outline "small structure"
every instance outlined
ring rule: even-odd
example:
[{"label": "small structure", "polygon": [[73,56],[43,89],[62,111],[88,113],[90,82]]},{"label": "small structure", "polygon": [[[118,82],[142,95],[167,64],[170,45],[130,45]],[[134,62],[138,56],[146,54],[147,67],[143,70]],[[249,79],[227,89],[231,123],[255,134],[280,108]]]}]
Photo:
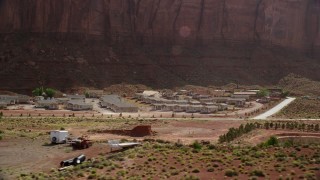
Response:
[{"label": "small structure", "polygon": [[13,105],[17,103],[18,103],[18,96],[3,95],[0,95],[0,101],[6,102],[8,105]]},{"label": "small structure", "polygon": [[218,111],[219,107],[217,106],[211,105],[213,106],[203,106],[201,109],[201,113],[206,114],[210,114],[214,113]]},{"label": "small structure", "polygon": [[36,96],[33,98],[35,102],[44,100],[44,97],[42,96]]},{"label": "small structure", "polygon": [[103,96],[104,92],[103,90],[87,90],[86,93],[88,94],[89,98],[99,98]]},{"label": "small structure", "polygon": [[186,110],[189,105],[182,105],[181,104],[173,106],[173,111],[176,112],[182,112],[186,111]]},{"label": "small structure", "polygon": [[69,110],[76,111],[88,110],[92,110],[93,109],[93,105],[88,103],[86,103],[81,100],[70,100],[72,101],[68,101],[66,108]]},{"label": "small structure", "polygon": [[175,106],[177,105],[175,104],[167,104],[163,106],[162,111],[173,111]]},{"label": "small structure", "polygon": [[188,104],[193,105],[201,105],[201,102],[194,100],[192,100],[188,102],[190,103]]},{"label": "small structure", "polygon": [[211,97],[212,101],[210,102],[219,103],[227,103],[227,102],[229,98],[230,97],[213,97],[212,99]]},{"label": "small structure", "polygon": [[218,105],[217,103],[218,109],[219,111],[223,111],[228,109],[228,104],[223,103],[219,103]]},{"label": "small structure", "polygon": [[23,95],[19,94],[18,96],[17,94],[17,99],[18,103],[20,103],[24,104],[29,103],[31,98],[29,96],[25,95]]},{"label": "small structure", "polygon": [[231,105],[235,105],[237,107],[241,107],[245,106],[246,100],[247,99],[241,98],[231,98],[229,99],[228,100],[228,104]]},{"label": "small structure", "polygon": [[7,103],[3,101],[0,101],[0,109],[4,109],[7,108]]},{"label": "small structure", "polygon": [[115,112],[138,112],[138,107],[125,101],[124,99],[117,95],[106,95],[102,97],[101,96],[100,101],[101,107],[109,108],[110,109]]},{"label": "small structure", "polygon": [[164,104],[153,104],[153,110],[157,111],[158,110],[162,110],[166,107],[165,106]]},{"label": "small structure", "polygon": [[56,131],[51,131],[50,133],[51,143],[54,144],[62,143],[66,143],[67,139],[69,135],[68,131],[54,130]]},{"label": "small structure", "polygon": [[83,101],[84,103],[85,99],[85,95],[68,95],[67,97],[70,101],[73,100]]},{"label": "small structure", "polygon": [[150,97],[160,97],[161,96],[160,93],[161,92],[149,90],[145,90],[144,92],[143,90],[143,94],[142,92],[143,96]]},{"label": "small structure", "polygon": [[57,101],[54,99],[46,99],[48,100],[43,100],[37,101],[36,106],[36,108],[43,108],[51,110],[55,110],[59,109],[59,105]]},{"label": "small structure", "polygon": [[202,105],[190,105],[186,107],[186,112],[189,113],[193,113],[200,112],[203,107]]},{"label": "small structure", "polygon": [[67,105],[67,104],[69,100],[69,98],[56,98],[56,99],[58,103],[63,105]]},{"label": "small structure", "polygon": [[234,92],[232,96],[232,97],[239,98],[245,98],[247,100],[254,98],[258,97],[257,96],[257,92],[253,91],[244,91],[240,92]]}]

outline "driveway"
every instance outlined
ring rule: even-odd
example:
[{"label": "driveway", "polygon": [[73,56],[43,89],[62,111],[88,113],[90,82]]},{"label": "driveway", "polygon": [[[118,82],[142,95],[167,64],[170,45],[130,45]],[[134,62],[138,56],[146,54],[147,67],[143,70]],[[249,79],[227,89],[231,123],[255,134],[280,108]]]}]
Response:
[{"label": "driveway", "polygon": [[285,107],[295,100],[296,98],[291,97],[287,97],[287,98],[276,106],[264,113],[257,116],[252,119],[257,120],[264,120],[273,115],[277,113],[283,109]]}]

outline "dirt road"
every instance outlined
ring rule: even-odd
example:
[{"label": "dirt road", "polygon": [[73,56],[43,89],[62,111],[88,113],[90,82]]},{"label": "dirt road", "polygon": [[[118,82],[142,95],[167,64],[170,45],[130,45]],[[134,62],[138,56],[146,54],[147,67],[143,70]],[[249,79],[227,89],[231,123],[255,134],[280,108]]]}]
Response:
[{"label": "dirt road", "polygon": [[257,116],[252,119],[256,120],[264,120],[273,115],[277,113],[283,109],[285,107],[295,100],[296,98],[289,97],[287,98],[276,106],[264,113]]}]

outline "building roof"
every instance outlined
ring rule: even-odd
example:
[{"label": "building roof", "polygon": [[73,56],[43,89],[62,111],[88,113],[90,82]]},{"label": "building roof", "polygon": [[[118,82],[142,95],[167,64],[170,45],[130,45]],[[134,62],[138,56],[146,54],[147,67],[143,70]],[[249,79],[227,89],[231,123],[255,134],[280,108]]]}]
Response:
[{"label": "building roof", "polygon": [[125,101],[124,99],[117,95],[104,95],[106,96],[102,96],[101,99],[102,102],[106,102],[110,104],[112,104],[118,107],[138,107]]},{"label": "building roof", "polygon": [[8,103],[4,101],[0,101],[0,105],[7,105]]},{"label": "building roof", "polygon": [[258,93],[256,92],[251,92],[253,91],[247,92],[249,91],[245,91],[241,92],[234,92],[234,95],[255,95]]},{"label": "building roof", "polygon": [[230,98],[227,100],[234,101],[246,101],[246,99],[244,98],[238,98],[232,97],[234,98]]},{"label": "building roof", "polygon": [[212,109],[218,109],[218,106],[204,106],[205,108]]},{"label": "building roof", "polygon": [[4,95],[0,95],[0,99],[17,99],[18,97],[18,96]]},{"label": "building roof", "polygon": [[142,95],[143,94],[145,96],[155,96],[158,95],[156,96],[160,95],[160,92],[156,91],[147,90],[143,91]]},{"label": "building roof", "polygon": [[54,99],[47,99],[45,100],[41,100],[36,103],[40,104],[57,104],[57,101]]},{"label": "building roof", "polygon": [[73,99],[85,99],[85,95],[67,95],[68,98]]},{"label": "building roof", "polygon": [[68,104],[77,105],[92,105],[87,103],[86,103],[80,100],[72,100],[68,101]]}]

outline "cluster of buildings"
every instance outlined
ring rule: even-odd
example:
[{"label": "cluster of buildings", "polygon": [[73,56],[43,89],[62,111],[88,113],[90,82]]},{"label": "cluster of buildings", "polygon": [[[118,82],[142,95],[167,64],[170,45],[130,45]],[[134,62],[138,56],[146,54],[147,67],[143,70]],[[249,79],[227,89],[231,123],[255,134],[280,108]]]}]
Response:
[{"label": "cluster of buildings", "polygon": [[59,107],[63,107],[66,109],[74,111],[91,110],[93,109],[93,105],[90,103],[88,103],[87,104],[85,95],[68,95],[65,97],[61,98],[57,98],[45,99],[41,96],[35,97],[36,101],[36,107],[39,108],[45,108],[51,110],[57,110],[61,108]]},{"label": "cluster of buildings", "polygon": [[[210,114],[219,111],[227,110],[228,106],[228,104],[224,103],[217,103],[209,101],[205,101],[203,100],[207,100],[210,96],[205,97],[205,95],[195,95],[193,96],[185,94],[184,95],[180,94],[176,94],[172,96],[164,95],[164,96],[158,92],[156,91],[145,91],[142,93],[136,93],[135,98],[140,101],[148,104],[152,104],[153,110],[160,111],[186,112],[189,113],[199,113]],[[186,92],[182,91],[184,92],[182,93],[188,93]]]},{"label": "cluster of buildings", "polygon": [[151,104],[153,108],[153,110],[160,111],[186,112],[189,113],[200,113],[209,114],[214,113],[218,111],[222,111],[227,110],[229,105],[233,105],[236,107],[244,107],[248,101],[255,99],[257,95],[257,91],[247,91],[235,92],[228,96],[213,96],[193,93],[189,91],[184,90],[180,90],[179,92],[168,94],[162,94],[156,91],[145,91],[141,93],[136,93],[135,98],[140,101],[144,103]]},{"label": "cluster of buildings", "polygon": [[26,104],[30,103],[31,99],[32,98],[26,95],[22,95],[18,94],[19,95],[0,95],[0,109],[4,109],[5,108],[9,105],[22,104]]}]

